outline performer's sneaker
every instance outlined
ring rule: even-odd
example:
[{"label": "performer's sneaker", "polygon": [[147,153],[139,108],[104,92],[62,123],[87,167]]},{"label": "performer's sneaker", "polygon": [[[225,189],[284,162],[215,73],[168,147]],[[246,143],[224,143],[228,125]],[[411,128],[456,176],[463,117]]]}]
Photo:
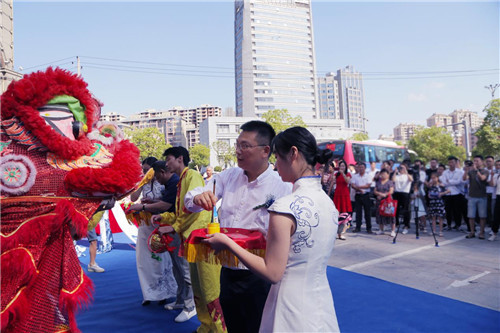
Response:
[{"label": "performer's sneaker", "polygon": [[184,307],[183,304],[175,303],[177,302],[173,302],[168,304],[167,304],[163,307],[167,310],[182,309]]},{"label": "performer's sneaker", "polygon": [[184,310],[174,319],[175,322],[180,323],[184,322],[188,320],[197,314],[195,307],[194,309],[190,311]]},{"label": "performer's sneaker", "polygon": [[92,272],[101,273],[105,271],[105,269],[101,268],[96,262],[94,265],[90,265],[89,263],[88,268],[88,272]]}]

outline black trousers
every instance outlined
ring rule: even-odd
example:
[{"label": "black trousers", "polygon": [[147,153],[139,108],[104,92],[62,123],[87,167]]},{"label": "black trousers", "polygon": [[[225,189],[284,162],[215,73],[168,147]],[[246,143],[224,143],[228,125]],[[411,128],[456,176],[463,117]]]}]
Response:
[{"label": "black trousers", "polygon": [[228,332],[231,333],[258,333],[264,307],[271,284],[263,280],[248,270],[234,270],[223,267],[221,271],[221,275],[220,279],[221,289],[219,298]]},{"label": "black trousers", "polygon": [[372,229],[371,220],[371,206],[370,193],[366,193],[364,194],[355,194],[355,202],[356,224],[356,229],[360,229],[362,225],[362,216],[364,211],[365,220],[367,232]]},{"label": "black trousers", "polygon": [[492,226],[493,222],[493,211],[494,207],[491,205],[493,204],[492,193],[487,193],[487,224],[490,226]]},{"label": "black trousers", "polygon": [[497,196],[494,208],[494,215],[493,219],[492,230],[494,233],[498,233],[500,222],[500,198],[497,194]]},{"label": "black trousers", "polygon": [[403,218],[403,222],[405,227],[409,229],[410,227],[410,219],[411,213],[409,209],[410,198],[410,194],[409,193],[401,192],[394,192],[393,196],[393,200],[394,199],[398,201],[395,219],[397,224],[399,224],[399,218],[402,214]]},{"label": "black trousers", "polygon": [[445,207],[446,213],[447,224],[450,229],[452,225],[452,221],[454,221],[454,227],[458,229],[461,225],[463,212],[463,206],[468,204],[462,194],[454,195],[444,196]]}]

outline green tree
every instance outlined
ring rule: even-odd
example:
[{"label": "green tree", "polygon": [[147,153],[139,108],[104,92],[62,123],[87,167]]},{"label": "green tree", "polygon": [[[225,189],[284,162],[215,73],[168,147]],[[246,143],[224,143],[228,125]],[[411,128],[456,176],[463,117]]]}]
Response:
[{"label": "green tree", "polygon": [[236,155],[235,148],[230,146],[226,141],[222,141],[220,140],[213,143],[212,147],[216,153],[219,165],[224,165],[225,169],[226,168],[235,164],[236,160]]},{"label": "green tree", "polygon": [[478,139],[476,147],[473,152],[474,155],[479,154],[485,156],[489,155],[496,156],[497,159],[500,154],[500,99],[494,99],[487,105],[483,111],[487,113],[483,123],[475,133],[475,135]]},{"label": "green tree", "polygon": [[448,156],[452,155],[464,160],[465,158],[465,147],[458,147],[454,144],[453,137],[444,128],[436,127],[431,127],[429,128],[423,128],[416,130],[415,135],[408,141],[408,148],[415,151],[418,155],[419,158],[427,162],[434,157],[440,162],[446,164]]},{"label": "green tree", "polygon": [[362,133],[356,133],[352,135],[351,140],[358,141],[365,141],[369,139],[369,138],[368,134],[364,133],[360,132]]},{"label": "green tree", "polygon": [[192,147],[189,150],[191,161],[189,165],[190,168],[195,169],[199,171],[201,168],[209,165],[210,153],[210,148],[202,144],[197,144]]},{"label": "green tree", "polygon": [[300,116],[292,117],[289,113],[287,109],[276,109],[274,110],[270,110],[261,115],[265,122],[266,122],[272,126],[276,133],[279,133],[290,127],[299,126],[306,127],[305,123]]},{"label": "green tree", "polygon": [[172,146],[165,143],[164,135],[160,132],[158,128],[154,127],[150,127],[148,128],[138,129],[134,128],[130,129],[125,129],[125,134],[128,139],[137,146],[140,151],[140,155],[141,161],[147,157],[152,156],[161,159],[163,152],[168,148]]}]

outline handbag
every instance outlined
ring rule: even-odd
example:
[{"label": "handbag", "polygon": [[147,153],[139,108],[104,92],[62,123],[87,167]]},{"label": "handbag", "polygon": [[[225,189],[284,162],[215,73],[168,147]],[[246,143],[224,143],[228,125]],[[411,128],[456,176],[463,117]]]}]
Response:
[{"label": "handbag", "polygon": [[391,195],[390,195],[383,199],[380,203],[379,209],[379,213],[381,216],[388,217],[395,217],[397,208],[397,200],[394,200]]}]

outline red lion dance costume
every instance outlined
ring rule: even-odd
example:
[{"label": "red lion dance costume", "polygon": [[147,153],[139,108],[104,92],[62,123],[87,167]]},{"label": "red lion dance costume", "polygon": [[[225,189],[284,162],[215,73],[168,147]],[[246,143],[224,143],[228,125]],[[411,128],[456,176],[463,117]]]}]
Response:
[{"label": "red lion dance costume", "polygon": [[141,169],[138,149],[130,142],[113,137],[115,133],[105,126],[99,131],[95,126],[100,114],[100,106],[87,89],[87,84],[79,77],[65,70],[48,68],[45,72],[37,72],[26,75],[20,80],[12,83],[1,97],[1,265],[1,332],[78,332],[75,317],[75,311],[90,301],[93,285],[81,268],[72,240],[86,236],[88,220],[104,200],[122,197],[131,191],[140,179]]}]

